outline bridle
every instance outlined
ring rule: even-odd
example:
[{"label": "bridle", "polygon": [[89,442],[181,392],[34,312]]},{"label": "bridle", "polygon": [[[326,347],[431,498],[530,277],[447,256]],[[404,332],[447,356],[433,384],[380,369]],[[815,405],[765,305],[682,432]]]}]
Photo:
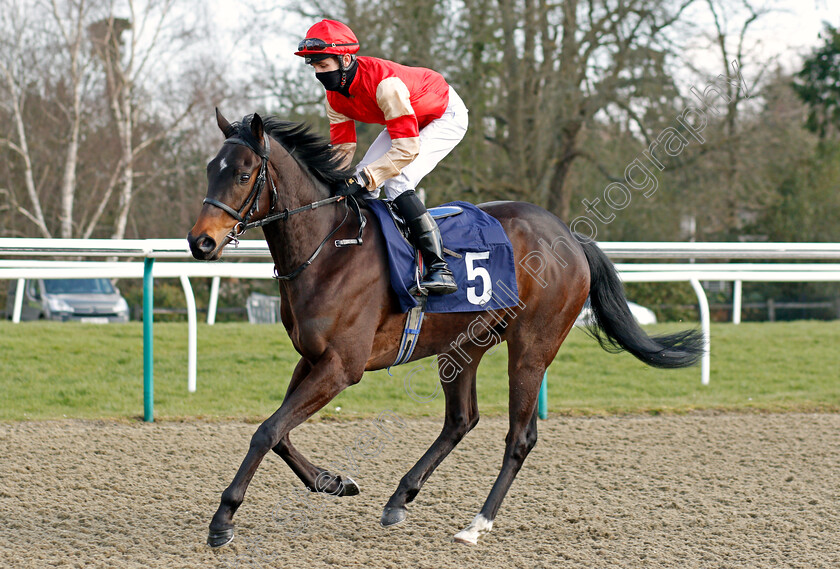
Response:
[{"label": "bridle", "polygon": [[[249,194],[238,211],[220,201],[206,197],[202,202],[221,209],[237,220],[237,224],[233,227],[227,236],[234,247],[238,246],[240,237],[249,229],[260,227],[279,220],[285,220],[295,214],[333,203],[344,202],[345,214],[341,222],[325,237],[311,256],[295,270],[286,275],[280,275],[275,264],[274,278],[281,280],[292,280],[310,265],[322,250],[325,244],[345,223],[349,215],[348,200],[361,221],[357,238],[336,240],[334,245],[339,248],[354,245],[362,245],[362,236],[366,220],[354,196],[343,194],[335,195],[292,210],[286,208],[281,212],[271,213],[277,204],[278,194],[273,178],[267,174],[267,170],[270,152],[270,136],[265,132],[264,137],[265,145],[261,148],[242,138],[237,137],[227,138],[224,144],[237,144],[247,147],[262,159],[258,175]],[[270,182],[270,204],[267,216],[252,222],[250,217],[259,212],[259,203],[267,178]],[[251,206],[247,213],[243,216],[250,202]]]},{"label": "bridle", "polygon": [[[238,238],[248,229],[254,227],[250,221],[251,216],[259,211],[259,203],[267,177],[271,180],[270,212],[275,208],[278,197],[277,192],[273,179],[267,176],[267,165],[270,152],[269,135],[264,135],[265,144],[264,148],[258,148],[250,142],[238,137],[229,138],[225,140],[224,144],[236,144],[248,147],[261,158],[261,164],[257,178],[252,187],[251,191],[238,211],[220,201],[206,197],[202,202],[212,205],[221,209],[238,221],[229,234],[234,245],[238,245]],[[251,208],[243,218],[243,213],[252,200]]]}]

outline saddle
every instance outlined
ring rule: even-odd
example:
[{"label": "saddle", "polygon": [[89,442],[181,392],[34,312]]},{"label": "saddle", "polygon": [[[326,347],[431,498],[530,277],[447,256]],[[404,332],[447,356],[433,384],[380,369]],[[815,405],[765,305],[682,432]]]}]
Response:
[{"label": "saddle", "polygon": [[424,313],[473,312],[506,308],[519,304],[512,245],[499,221],[474,205],[463,201],[455,202],[428,210],[440,227],[445,254],[458,286],[456,293],[446,295],[420,296],[412,294],[422,272],[422,257],[409,242],[405,222],[389,202],[381,200],[368,200],[366,205],[372,216],[376,218],[384,239],[391,285],[402,312],[407,313],[404,331],[395,365],[409,361],[419,336]]},{"label": "saddle", "polygon": [[[459,215],[464,211],[462,207],[453,205],[444,205],[442,206],[432,207],[427,210],[436,221],[442,219]],[[394,221],[401,234],[407,239],[409,234],[407,223],[400,215],[392,201],[388,200],[382,200],[387,207],[390,215]],[[448,253],[455,253],[450,251],[445,251]]]}]

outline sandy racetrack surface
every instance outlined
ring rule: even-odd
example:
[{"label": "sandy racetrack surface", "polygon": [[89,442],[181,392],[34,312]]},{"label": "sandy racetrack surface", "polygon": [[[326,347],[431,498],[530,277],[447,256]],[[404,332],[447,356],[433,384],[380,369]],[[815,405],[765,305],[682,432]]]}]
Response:
[{"label": "sandy racetrack surface", "polygon": [[256,424],[202,422],[141,424],[83,421],[0,424],[0,566],[5,567],[412,567],[666,567],[671,568],[840,567],[840,414],[725,415],[698,414],[685,416],[601,418],[553,418],[539,423],[540,438],[501,509],[492,532],[473,547],[451,543],[451,537],[472,519],[485,499],[500,467],[506,420],[484,418],[433,475],[409,510],[408,521],[388,530],[378,526],[381,509],[400,479],[440,431],[440,419],[407,420],[404,425],[386,423],[393,435],[362,456],[355,445],[372,428],[371,421],[307,423],[291,435],[296,447],[322,467],[353,454],[362,495],[342,499],[298,493],[299,482],[277,455],[265,458],[236,517],[237,534],[233,543],[215,552],[203,546],[209,521],[244,454]]}]

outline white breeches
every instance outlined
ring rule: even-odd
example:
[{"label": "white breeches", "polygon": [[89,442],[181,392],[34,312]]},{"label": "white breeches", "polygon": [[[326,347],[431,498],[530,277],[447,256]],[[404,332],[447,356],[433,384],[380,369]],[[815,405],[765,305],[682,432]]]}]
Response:
[{"label": "white breeches", "polygon": [[[392,200],[406,191],[415,189],[419,183],[464,137],[468,124],[468,110],[454,89],[450,85],[449,92],[449,103],[443,115],[419,131],[420,149],[416,158],[401,171],[396,177],[386,180],[383,184],[387,198]],[[391,139],[387,130],[383,130],[372,144],[361,161],[356,167],[357,172],[384,155],[391,148]],[[367,195],[371,198],[377,198],[380,192],[379,188]]]}]

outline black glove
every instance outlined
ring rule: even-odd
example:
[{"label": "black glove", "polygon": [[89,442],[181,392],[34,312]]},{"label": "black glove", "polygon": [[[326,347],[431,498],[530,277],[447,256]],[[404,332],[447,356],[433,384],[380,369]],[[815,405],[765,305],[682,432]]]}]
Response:
[{"label": "black glove", "polygon": [[334,188],[337,195],[352,195],[358,192],[367,191],[367,186],[369,183],[369,179],[363,170],[353,177],[348,178],[337,183]]}]

